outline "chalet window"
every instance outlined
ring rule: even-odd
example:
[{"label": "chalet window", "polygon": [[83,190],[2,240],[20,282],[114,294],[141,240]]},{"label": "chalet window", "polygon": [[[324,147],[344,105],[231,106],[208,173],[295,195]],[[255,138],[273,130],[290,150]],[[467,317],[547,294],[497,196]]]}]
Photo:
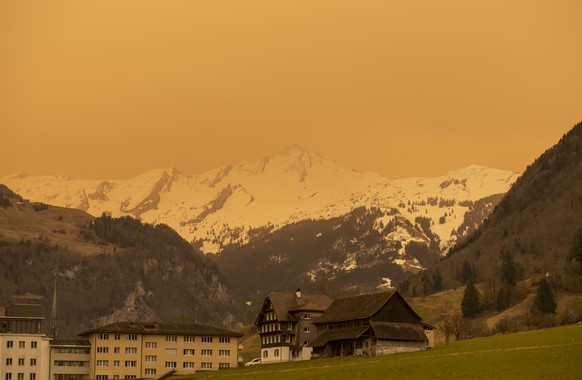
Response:
[{"label": "chalet window", "polygon": [[311,314],[309,313],[304,313],[304,319],[311,319]]}]

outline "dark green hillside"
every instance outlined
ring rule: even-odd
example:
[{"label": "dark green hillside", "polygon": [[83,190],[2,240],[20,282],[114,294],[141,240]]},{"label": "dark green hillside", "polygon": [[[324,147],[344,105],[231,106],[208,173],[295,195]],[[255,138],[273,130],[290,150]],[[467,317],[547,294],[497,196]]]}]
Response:
[{"label": "dark green hillside", "polygon": [[[445,287],[452,288],[471,279],[487,284],[486,288],[494,295],[508,282],[503,279],[502,262],[505,257],[513,263],[514,278],[512,282],[531,279],[535,282],[542,276],[546,276],[555,290],[578,291],[581,287],[581,280],[577,273],[578,264],[568,257],[576,231],[582,227],[582,123],[579,123],[554,146],[538,158],[526,171],[510,190],[483,225],[459,246],[451,250],[448,257],[429,270],[427,274],[440,270]],[[403,286],[410,295],[414,289],[418,290],[422,288],[421,278],[416,278]],[[467,276],[467,267],[473,272],[474,276]]]},{"label": "dark green hillside", "polygon": [[358,208],[343,216],[326,220],[316,220],[304,221],[284,227],[265,238],[255,240],[244,246],[228,247],[214,258],[232,286],[237,295],[244,300],[260,301],[267,293],[275,291],[290,291],[300,287],[306,291],[323,292],[332,296],[375,291],[382,282],[382,278],[389,278],[396,283],[405,278],[405,272],[401,266],[393,263],[394,259],[415,259],[423,265],[432,265],[438,256],[435,245],[409,244],[403,256],[398,255],[402,245],[385,239],[386,235],[398,228],[406,228],[416,234],[417,228],[403,219],[396,217],[394,221],[384,226],[375,226],[376,220],[384,215],[382,211],[375,209]]},{"label": "dark green hillside", "polygon": [[44,311],[48,323],[54,278],[56,272],[58,288],[59,330],[61,336],[71,337],[82,331],[100,324],[124,320],[145,320],[189,322],[199,322],[217,325],[237,322],[240,317],[227,285],[215,264],[197,252],[173,230],[164,225],[152,226],[131,218],[113,218],[105,216],[96,219],[80,211],[30,203],[3,191],[11,205],[0,209],[0,305],[7,306],[11,295],[29,292],[44,296]]}]

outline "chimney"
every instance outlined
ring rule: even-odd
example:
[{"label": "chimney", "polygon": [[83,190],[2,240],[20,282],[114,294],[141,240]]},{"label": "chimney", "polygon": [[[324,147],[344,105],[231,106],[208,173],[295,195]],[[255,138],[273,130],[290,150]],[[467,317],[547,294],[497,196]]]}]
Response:
[{"label": "chimney", "polygon": [[301,292],[300,288],[297,288],[296,292],[295,293],[297,299],[300,299],[301,297]]}]

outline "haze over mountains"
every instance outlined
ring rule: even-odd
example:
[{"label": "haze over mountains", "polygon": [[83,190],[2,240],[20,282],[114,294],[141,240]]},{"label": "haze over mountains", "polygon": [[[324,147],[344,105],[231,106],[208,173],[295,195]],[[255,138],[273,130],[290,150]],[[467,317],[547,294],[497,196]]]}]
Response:
[{"label": "haze over mountains", "polygon": [[[248,159],[236,165],[223,167],[195,176],[185,176],[174,168],[151,171],[127,180],[71,180],[58,176],[29,176],[18,174],[2,177],[0,181],[25,198],[49,204],[79,209],[98,217],[105,212],[115,216],[131,216],[149,223],[163,223],[169,225],[188,241],[196,242],[204,253],[218,253],[231,244],[241,245],[249,242],[258,229],[272,232],[292,223],[312,219],[327,219],[343,215],[358,207],[377,207],[383,210],[399,210],[393,212],[415,224],[415,217],[430,218],[432,233],[438,237],[440,248],[445,249],[457,240],[455,232],[464,222],[463,216],[473,202],[492,195],[505,193],[518,177],[516,173],[477,166],[456,170],[435,178],[413,178],[390,180],[372,173],[361,173],[293,145],[274,156]],[[441,199],[450,206],[445,212]]]}]

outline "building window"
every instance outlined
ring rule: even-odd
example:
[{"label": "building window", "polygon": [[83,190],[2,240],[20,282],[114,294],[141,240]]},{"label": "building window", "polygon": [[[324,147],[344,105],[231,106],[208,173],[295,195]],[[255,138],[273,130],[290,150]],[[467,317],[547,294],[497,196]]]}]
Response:
[{"label": "building window", "polygon": [[263,352],[263,358],[267,358],[268,356],[268,352],[269,351],[265,350]]},{"label": "building window", "polygon": [[157,356],[155,355],[146,355],[145,357],[145,361],[148,362],[156,362],[157,360]]},{"label": "building window", "polygon": [[37,360],[36,358],[31,358],[30,361],[30,366],[36,366]]},{"label": "building window", "polygon": [[184,362],[183,364],[183,368],[187,369],[191,369],[195,368],[195,363],[193,362]]},{"label": "building window", "polygon": [[108,353],[109,351],[108,347],[97,347],[97,353]]},{"label": "building window", "polygon": [[312,318],[311,317],[310,313],[304,313],[304,319],[308,320]]},{"label": "building window", "polygon": [[219,340],[220,343],[230,343],[230,337],[220,337]]},{"label": "building window", "polygon": [[109,334],[107,333],[99,333],[98,335],[98,339],[101,340],[108,340],[109,338]]},{"label": "building window", "polygon": [[29,380],[36,380],[36,373],[30,373],[29,378]]},{"label": "building window", "polygon": [[285,338],[285,342],[289,343],[290,341],[291,343],[291,337],[288,335],[286,335]]},{"label": "building window", "polygon": [[99,367],[107,367],[108,365],[108,360],[97,360],[96,362],[96,366]]},{"label": "building window", "polygon": [[274,357],[279,357],[280,352],[279,349],[275,349],[274,352]]},{"label": "building window", "polygon": [[210,362],[202,362],[201,364],[201,368],[206,369],[211,369],[212,367],[212,363]]},{"label": "building window", "polygon": [[125,375],[124,378],[127,379],[135,379],[138,377],[135,375]]},{"label": "building window", "polygon": [[133,341],[137,341],[137,334],[128,334],[127,336],[127,340]]},{"label": "building window", "polygon": [[213,339],[212,337],[208,336],[204,336],[200,338],[203,343],[212,343]]},{"label": "building window", "polygon": [[230,350],[219,350],[219,356],[230,356]]},{"label": "building window", "polygon": [[6,361],[6,366],[12,366],[12,358],[7,358]]},{"label": "building window", "polygon": [[195,342],[195,336],[184,336],[184,342]]},{"label": "building window", "polygon": [[[120,379],[120,375],[113,375],[113,380],[119,380]],[[67,380],[69,379],[65,379],[63,380]]]},{"label": "building window", "polygon": [[5,378],[5,380],[11,380],[12,378],[12,374],[10,373],[6,373]]},{"label": "building window", "polygon": [[157,374],[157,370],[152,368],[146,368],[145,371],[145,375],[155,375]]},{"label": "building window", "polygon": [[108,379],[108,375],[96,375],[96,380],[106,380]]},{"label": "building window", "polygon": [[134,361],[130,360],[129,361],[125,361],[125,367],[137,367],[137,361],[133,360]]},{"label": "building window", "polygon": [[116,367],[120,367],[120,361],[118,360],[114,360],[113,364],[115,368]]},{"label": "building window", "polygon": [[166,341],[169,342],[177,342],[177,336],[175,335],[167,335],[166,337]]},{"label": "building window", "polygon": [[195,355],[195,349],[184,349],[183,351],[183,355],[187,356],[191,356]]},{"label": "building window", "polygon": [[304,327],[303,331],[306,333],[310,333],[311,332],[310,327]]},{"label": "building window", "polygon": [[230,364],[228,363],[219,363],[219,369],[225,369],[230,368]]},{"label": "building window", "polygon": [[150,349],[156,349],[157,347],[157,342],[146,342],[145,344],[145,348]]},{"label": "building window", "polygon": [[114,352],[115,354],[119,354],[120,352],[120,347],[114,347]]},{"label": "building window", "polygon": [[212,350],[210,349],[202,349],[201,351],[201,355],[204,356],[212,356]]},{"label": "building window", "polygon": [[125,350],[125,354],[137,354],[137,348],[135,347],[126,347]]},{"label": "building window", "polygon": [[165,363],[165,367],[168,368],[176,368],[177,364],[177,362],[173,361],[166,361]]},{"label": "building window", "polygon": [[8,349],[13,348],[13,341],[7,341],[7,347]]},{"label": "building window", "polygon": [[309,341],[304,341],[303,344],[304,346],[308,346],[309,345]]},{"label": "building window", "polygon": [[31,347],[32,349],[36,349],[37,347],[37,343],[36,341],[32,341],[31,343]]},{"label": "building window", "polygon": [[24,380],[24,373],[18,373],[18,380]]},{"label": "building window", "polygon": [[121,334],[114,334],[114,340],[120,340],[121,338]]},{"label": "building window", "polygon": [[25,359],[23,358],[19,358],[18,361],[18,366],[24,366]]}]

